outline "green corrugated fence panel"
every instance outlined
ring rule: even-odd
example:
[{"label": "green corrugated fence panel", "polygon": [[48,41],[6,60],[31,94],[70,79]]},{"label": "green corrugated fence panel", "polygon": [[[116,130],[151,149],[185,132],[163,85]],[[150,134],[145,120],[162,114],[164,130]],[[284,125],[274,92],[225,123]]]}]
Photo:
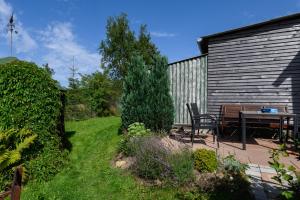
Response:
[{"label": "green corrugated fence panel", "polygon": [[200,56],[169,64],[170,86],[170,92],[173,98],[175,109],[175,120],[174,124],[189,124],[190,122],[189,115],[185,104],[194,102],[198,104],[199,109],[201,113],[205,113],[207,110],[207,56]]}]

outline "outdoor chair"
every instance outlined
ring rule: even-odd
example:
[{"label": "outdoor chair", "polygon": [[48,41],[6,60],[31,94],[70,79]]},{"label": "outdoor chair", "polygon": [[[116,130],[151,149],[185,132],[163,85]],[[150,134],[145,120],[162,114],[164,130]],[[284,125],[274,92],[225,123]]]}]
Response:
[{"label": "outdoor chair", "polygon": [[218,126],[217,119],[214,115],[206,114],[200,114],[196,103],[190,103],[192,104],[186,103],[190,117],[191,121],[192,128],[190,136],[191,138],[192,146],[193,146],[196,129],[197,130],[199,135],[199,129],[207,129],[212,131],[213,137],[213,141],[215,144],[215,140],[217,140],[217,145],[219,148],[219,143],[218,139],[219,135],[219,131]]}]

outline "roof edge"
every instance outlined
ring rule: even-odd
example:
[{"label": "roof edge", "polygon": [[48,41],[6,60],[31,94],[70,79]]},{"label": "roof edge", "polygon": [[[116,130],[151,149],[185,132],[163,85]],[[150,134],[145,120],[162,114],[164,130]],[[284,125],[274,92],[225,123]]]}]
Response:
[{"label": "roof edge", "polygon": [[200,46],[201,52],[205,54],[208,53],[208,46],[207,48],[208,43],[208,39],[213,37],[217,37],[233,33],[249,29],[251,29],[274,23],[285,20],[292,19],[300,18],[300,13],[294,13],[294,14],[278,17],[268,20],[257,23],[252,24],[237,28],[231,29],[225,31],[212,34],[200,37],[198,40],[200,39],[200,43],[199,41],[198,44]]},{"label": "roof edge", "polygon": [[174,61],[175,62],[168,63],[168,65],[172,65],[178,63],[190,60],[203,57],[206,56],[207,56],[207,54],[203,54],[201,55],[195,56],[188,58],[180,60]]}]

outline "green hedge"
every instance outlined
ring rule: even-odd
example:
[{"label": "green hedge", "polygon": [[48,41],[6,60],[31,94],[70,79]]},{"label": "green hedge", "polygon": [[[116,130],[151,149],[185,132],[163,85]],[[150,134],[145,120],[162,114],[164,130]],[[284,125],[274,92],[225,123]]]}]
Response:
[{"label": "green hedge", "polygon": [[[36,159],[42,159],[46,162],[51,163],[55,159],[60,159],[60,154],[56,153],[56,158],[52,156],[51,159],[44,159],[49,157],[48,153],[55,151],[60,150],[62,146],[62,135],[59,131],[59,122],[61,113],[62,103],[60,97],[61,94],[57,82],[52,79],[43,69],[39,68],[36,64],[23,61],[14,61],[12,62],[0,65],[0,127],[5,129],[14,128],[18,129],[25,128],[30,130],[37,135],[37,142],[26,153],[24,159],[27,163]],[[43,173],[47,173],[49,170],[47,167],[43,169]],[[35,169],[28,169],[30,172],[34,173]],[[43,166],[48,166],[47,163],[43,163]],[[37,169],[40,166],[34,165]],[[33,165],[27,164],[28,167]],[[44,151],[46,146],[47,151]]]}]

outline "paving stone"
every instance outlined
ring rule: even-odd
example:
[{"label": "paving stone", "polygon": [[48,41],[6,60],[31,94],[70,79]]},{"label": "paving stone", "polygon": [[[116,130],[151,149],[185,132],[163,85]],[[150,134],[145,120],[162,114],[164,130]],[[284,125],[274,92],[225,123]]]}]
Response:
[{"label": "paving stone", "polygon": [[277,182],[273,179],[271,178],[276,174],[270,173],[266,173],[262,172],[261,175],[262,181],[269,183],[272,183],[277,184]]},{"label": "paving stone", "polygon": [[249,176],[254,177],[261,178],[261,173],[259,171],[257,172],[258,171],[246,170],[246,174]]},{"label": "paving stone", "polygon": [[275,199],[280,195],[281,191],[281,186],[277,184],[269,183],[264,182],[264,186],[266,194],[269,200],[270,199]]},{"label": "paving stone", "polygon": [[259,178],[252,177],[251,179],[250,177],[251,186],[250,184],[250,189],[256,200],[268,200],[267,196],[264,190],[264,186],[262,182]]},{"label": "paving stone", "polygon": [[257,164],[249,163],[248,166],[251,167],[259,168],[259,165]]},{"label": "paving stone", "polygon": [[275,168],[274,170],[273,168],[266,166],[260,166],[260,170],[263,174],[264,173],[276,174]]},{"label": "paving stone", "polygon": [[260,172],[260,168],[258,167],[254,167],[250,166],[248,169],[248,170],[256,172]]}]

